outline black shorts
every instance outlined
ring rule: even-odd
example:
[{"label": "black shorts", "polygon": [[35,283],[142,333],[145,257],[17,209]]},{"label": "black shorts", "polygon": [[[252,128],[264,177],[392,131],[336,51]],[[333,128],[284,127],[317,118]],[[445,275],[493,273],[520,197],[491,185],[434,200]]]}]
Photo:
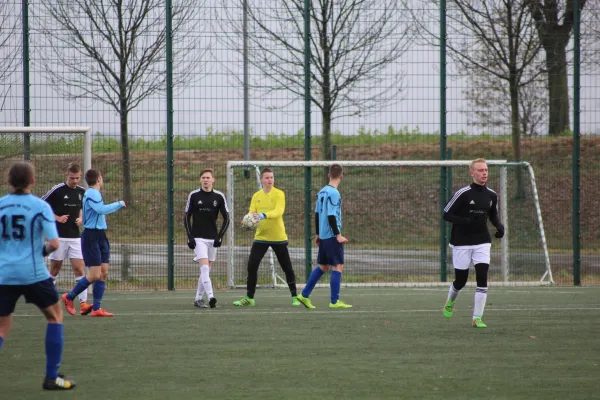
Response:
[{"label": "black shorts", "polygon": [[0,316],[4,317],[10,315],[14,312],[17,301],[23,295],[27,303],[33,304],[40,309],[44,309],[57,303],[59,299],[58,293],[52,279],[51,278],[28,285],[0,285]]}]

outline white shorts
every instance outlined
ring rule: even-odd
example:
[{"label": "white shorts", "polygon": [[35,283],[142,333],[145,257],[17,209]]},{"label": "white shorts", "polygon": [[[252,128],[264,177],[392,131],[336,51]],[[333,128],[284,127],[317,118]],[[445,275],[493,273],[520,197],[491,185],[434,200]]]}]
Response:
[{"label": "white shorts", "polygon": [[490,258],[491,242],[478,245],[470,246],[451,246],[452,248],[453,265],[455,269],[466,270],[471,266],[471,262],[474,265],[481,263],[490,264]]},{"label": "white shorts", "polygon": [[80,238],[59,238],[59,248],[53,252],[49,254],[48,259],[52,260],[56,260],[63,261],[68,258],[69,259],[83,259],[81,248],[81,242]]},{"label": "white shorts", "polygon": [[210,239],[195,238],[196,246],[194,250],[194,261],[198,261],[201,259],[206,258],[211,262],[215,261],[217,249],[213,247],[214,240]]}]

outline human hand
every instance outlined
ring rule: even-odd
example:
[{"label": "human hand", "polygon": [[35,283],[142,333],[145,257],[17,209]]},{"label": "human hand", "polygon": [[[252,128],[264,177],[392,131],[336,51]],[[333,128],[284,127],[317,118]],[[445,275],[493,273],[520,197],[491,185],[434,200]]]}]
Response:
[{"label": "human hand", "polygon": [[66,223],[69,217],[69,215],[63,215],[61,216],[55,216],[55,220],[60,223]]},{"label": "human hand", "polygon": [[337,242],[341,244],[343,244],[348,242],[348,239],[344,237],[340,234],[336,236]]},{"label": "human hand", "polygon": [[75,222],[77,226],[81,226],[83,223],[83,221],[81,217],[78,217],[75,221]]},{"label": "human hand", "polygon": [[218,248],[221,247],[222,241],[222,239],[218,238],[214,240],[213,245],[214,248]]},{"label": "human hand", "polygon": [[315,242],[316,246],[318,247],[320,244],[320,239],[319,235],[316,235]]},{"label": "human hand", "polygon": [[126,207],[126,203],[123,201],[118,201],[121,203],[122,207]]},{"label": "human hand", "polygon": [[499,239],[502,239],[505,233],[505,229],[503,225],[501,225],[497,227],[497,232],[495,233],[495,237]]},{"label": "human hand", "polygon": [[264,213],[255,213],[254,215],[253,213],[253,218],[259,221],[260,221],[267,218],[266,214]]},{"label": "human hand", "polygon": [[195,250],[196,244],[195,239],[193,238],[188,238],[188,240],[187,244],[189,248],[193,250],[194,248]]}]

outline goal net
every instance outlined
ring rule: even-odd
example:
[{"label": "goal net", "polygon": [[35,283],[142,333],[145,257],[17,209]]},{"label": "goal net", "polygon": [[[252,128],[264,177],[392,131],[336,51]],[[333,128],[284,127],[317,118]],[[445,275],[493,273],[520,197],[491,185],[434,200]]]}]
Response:
[{"label": "goal net", "polygon": [[[18,161],[29,160],[35,165],[36,173],[36,182],[32,193],[40,197],[55,185],[65,181],[65,169],[68,163],[73,162],[79,163],[84,171],[91,169],[92,153],[92,146],[91,129],[87,127],[0,127],[0,167],[4,177],[8,175],[8,170],[13,163]],[[59,279],[66,280],[65,285],[74,283],[73,273],[61,273]],[[6,178],[0,180],[0,193],[5,194],[10,190]],[[63,271],[69,271],[70,268],[63,267]],[[82,178],[81,185],[85,187],[85,182]]]},{"label": "goal net", "polygon": [[[317,249],[314,243],[314,203],[318,190],[327,183],[326,170],[333,162],[344,166],[344,178],[339,188],[342,198],[343,235],[350,240],[346,246],[343,285],[348,286],[427,286],[446,285],[454,276],[450,250],[447,246],[451,226],[447,223],[445,233],[441,238],[442,209],[453,192],[471,183],[469,172],[470,161],[230,161],[227,165],[227,187],[232,223],[228,232],[228,267],[227,276],[230,288],[246,286],[247,260],[255,232],[241,228],[240,220],[247,213],[252,195],[260,188],[260,169],[269,166],[275,170],[275,187],[284,191],[287,198],[284,220],[289,241],[289,250],[298,284],[305,282],[307,272],[316,266]],[[489,172],[488,185],[499,194],[499,212],[507,233],[502,240],[493,239],[489,280],[495,285],[533,285],[552,284],[553,280],[533,168],[526,162],[511,163],[504,160],[492,160],[488,162]],[[259,285],[269,287],[286,286],[283,274],[273,253],[269,251],[259,267]],[[307,222],[310,226],[311,244],[304,234]],[[448,191],[442,205],[440,193],[446,186]],[[306,196],[306,188],[310,188],[310,196]],[[490,225],[492,236],[495,229]]]}]

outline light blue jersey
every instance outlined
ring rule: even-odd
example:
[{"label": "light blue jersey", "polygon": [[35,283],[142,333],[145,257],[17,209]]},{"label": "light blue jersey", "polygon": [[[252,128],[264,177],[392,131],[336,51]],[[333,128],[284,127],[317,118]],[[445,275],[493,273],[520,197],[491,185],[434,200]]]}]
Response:
[{"label": "light blue jersey", "polygon": [[85,229],[98,229],[103,230],[107,229],[106,219],[104,215],[115,212],[124,206],[120,202],[116,202],[106,205],[104,204],[101,192],[94,188],[89,188],[85,193],[82,203],[84,226]]},{"label": "light blue jersey", "polygon": [[331,238],[335,236],[331,228],[328,220],[328,216],[334,216],[336,220],[338,229],[341,235],[342,229],[341,202],[341,197],[339,191],[331,185],[327,185],[321,189],[317,196],[315,212],[319,214],[319,236],[322,240]]},{"label": "light blue jersey", "polygon": [[43,255],[44,237],[50,240],[58,238],[54,214],[48,203],[30,194],[10,194],[0,198],[0,285],[27,285],[48,279],[50,275],[46,267]]}]

